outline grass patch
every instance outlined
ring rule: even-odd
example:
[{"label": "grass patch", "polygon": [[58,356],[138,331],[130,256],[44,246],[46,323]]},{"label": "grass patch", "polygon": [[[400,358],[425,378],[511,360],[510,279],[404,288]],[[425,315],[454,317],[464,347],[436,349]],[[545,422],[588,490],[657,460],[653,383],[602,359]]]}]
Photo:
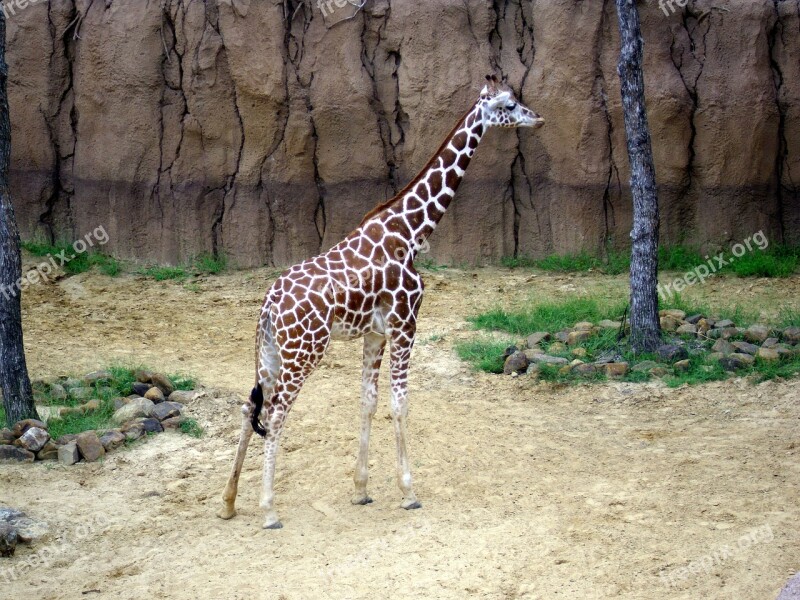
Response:
[{"label": "grass patch", "polygon": [[216,257],[208,253],[202,253],[194,262],[194,269],[197,273],[204,274],[218,274],[224,271],[227,267],[227,258],[225,255],[221,254]]},{"label": "grass patch", "polygon": [[180,426],[180,431],[192,437],[199,438],[203,436],[204,432],[202,428],[195,419],[190,418],[182,422]]},{"label": "grass patch", "polygon": [[517,335],[528,335],[533,332],[542,331],[554,332],[572,326],[581,321],[591,321],[595,323],[604,319],[616,319],[620,317],[624,309],[624,303],[619,303],[614,306],[602,306],[593,298],[579,297],[559,303],[543,303],[521,311],[514,311],[510,312],[500,309],[496,309],[467,319],[478,329],[503,331]]},{"label": "grass patch", "polygon": [[72,245],[66,241],[55,244],[39,241],[23,241],[20,246],[36,257],[53,257],[60,263],[60,255],[70,259],[61,268],[69,275],[74,275],[86,272],[96,267],[101,272],[112,277],[117,275],[123,270],[122,263],[114,257],[98,252],[90,252],[76,253]]},{"label": "grass patch", "polygon": [[503,372],[504,361],[503,354],[506,348],[511,345],[511,342],[501,342],[484,339],[478,339],[465,342],[460,342],[456,344],[455,348],[459,358],[474,365],[478,369],[486,372],[498,374]]},{"label": "grass patch", "polygon": [[[502,266],[510,268],[538,268],[546,271],[563,272],[580,272],[597,271],[614,275],[628,272],[630,268],[630,251],[617,251],[609,248],[604,259],[584,251],[576,254],[553,255],[540,259],[535,259],[528,257],[508,257],[501,259]],[[728,264],[722,267],[717,273],[746,277],[786,278],[795,273],[800,265],[800,246],[788,246],[774,245],[763,250],[757,249],[735,258],[728,252],[724,253]],[[659,248],[659,271],[690,271],[709,260],[707,256],[691,246],[678,245]]]},{"label": "grass patch", "polygon": [[414,261],[414,266],[420,269],[426,270],[430,272],[437,272],[445,269],[448,267],[445,265],[441,265],[436,263],[430,258],[422,258]]},{"label": "grass patch", "polygon": [[[227,259],[224,255],[214,256],[207,253],[203,253],[186,265],[171,266],[165,265],[149,265],[139,268],[136,273],[155,280],[156,281],[167,281],[172,280],[179,281],[183,281],[191,277],[202,275],[217,275],[224,271],[227,267]],[[199,291],[199,287],[198,289],[189,291]]]},{"label": "grass patch", "polygon": [[188,278],[190,274],[185,267],[178,266],[174,267],[170,266],[149,266],[147,267],[143,267],[137,270],[136,273],[156,281],[179,280],[184,280]]}]

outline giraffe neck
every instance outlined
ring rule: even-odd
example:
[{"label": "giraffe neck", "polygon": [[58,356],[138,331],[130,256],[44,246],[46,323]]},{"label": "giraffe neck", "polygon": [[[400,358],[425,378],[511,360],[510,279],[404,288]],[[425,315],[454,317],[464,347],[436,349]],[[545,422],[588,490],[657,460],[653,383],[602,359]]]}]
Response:
[{"label": "giraffe neck", "polygon": [[458,123],[426,166],[398,197],[387,208],[376,215],[388,230],[405,238],[410,245],[412,259],[435,229],[451,202],[479,143],[484,133],[481,105],[479,101]]}]

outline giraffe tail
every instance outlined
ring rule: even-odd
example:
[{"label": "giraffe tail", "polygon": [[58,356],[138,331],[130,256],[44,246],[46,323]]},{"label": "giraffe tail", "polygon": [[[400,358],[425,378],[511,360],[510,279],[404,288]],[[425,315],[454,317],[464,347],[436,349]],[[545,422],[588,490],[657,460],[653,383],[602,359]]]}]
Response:
[{"label": "giraffe tail", "polygon": [[252,390],[250,396],[250,401],[253,406],[253,409],[251,417],[251,423],[254,430],[257,433],[262,437],[266,436],[266,430],[260,421],[259,418],[264,402],[264,397],[262,388],[260,384],[257,384]]}]

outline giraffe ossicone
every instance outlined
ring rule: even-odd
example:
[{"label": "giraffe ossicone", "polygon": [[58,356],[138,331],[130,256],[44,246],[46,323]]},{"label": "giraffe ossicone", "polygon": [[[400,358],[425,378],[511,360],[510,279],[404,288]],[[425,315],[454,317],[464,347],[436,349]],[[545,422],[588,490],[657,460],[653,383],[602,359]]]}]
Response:
[{"label": "giraffe ossicone", "polygon": [[265,529],[282,527],[274,508],[273,484],[277,451],[284,422],[304,382],[318,364],[332,339],[364,338],[361,403],[360,446],[354,475],[355,491],[353,505],[373,502],[367,493],[369,437],[378,399],[377,382],[385,347],[389,345],[391,398],[390,405],[397,450],[397,481],[403,496],[401,507],[408,509],[421,507],[414,493],[406,443],[406,423],[408,411],[408,370],[415,337],[417,316],[423,294],[423,283],[412,262],[445,213],[484,133],[491,127],[540,127],[545,121],[516,99],[512,90],[489,75],[477,101],[459,121],[420,173],[399,194],[370,211],[354,231],[325,253],[291,267],[276,280],[266,294],[256,333],[257,380],[248,402],[244,406],[240,438],[231,474],[223,493],[223,506],[217,514],[225,520],[234,516],[238,482],[249,441],[255,430],[265,439],[262,506],[266,514]]}]

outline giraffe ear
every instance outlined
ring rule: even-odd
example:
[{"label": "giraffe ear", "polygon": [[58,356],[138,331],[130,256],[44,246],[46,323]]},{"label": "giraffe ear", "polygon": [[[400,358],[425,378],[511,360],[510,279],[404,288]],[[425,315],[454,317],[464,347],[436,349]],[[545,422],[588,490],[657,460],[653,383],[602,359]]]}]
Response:
[{"label": "giraffe ear", "polygon": [[491,74],[487,74],[486,77],[487,84],[484,87],[481,92],[481,97],[487,97],[492,96],[497,93],[497,80],[496,76]]}]

